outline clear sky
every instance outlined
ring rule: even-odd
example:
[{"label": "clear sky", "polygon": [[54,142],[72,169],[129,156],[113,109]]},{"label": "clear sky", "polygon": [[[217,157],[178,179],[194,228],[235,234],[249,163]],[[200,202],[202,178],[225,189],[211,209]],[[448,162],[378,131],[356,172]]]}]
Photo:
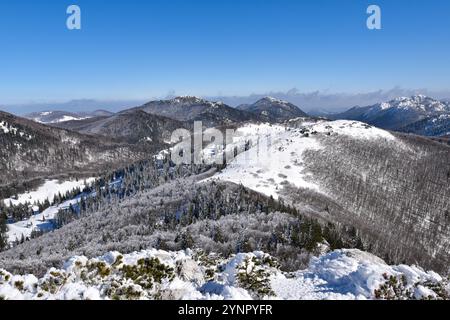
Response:
[{"label": "clear sky", "polygon": [[[143,99],[147,97],[162,96],[173,90],[178,94],[209,95],[242,95],[272,91],[286,91],[294,87],[303,92],[318,90],[355,93],[396,87],[409,88],[426,88],[430,90],[450,90],[450,1],[446,0],[372,0],[222,0],[126,0],[0,0],[0,104],[89,98],[102,99]],[[366,28],[366,10],[369,4],[378,4],[382,10],[382,31],[371,31]],[[71,4],[80,5],[82,12],[82,30],[72,32],[66,28],[66,9]]]}]

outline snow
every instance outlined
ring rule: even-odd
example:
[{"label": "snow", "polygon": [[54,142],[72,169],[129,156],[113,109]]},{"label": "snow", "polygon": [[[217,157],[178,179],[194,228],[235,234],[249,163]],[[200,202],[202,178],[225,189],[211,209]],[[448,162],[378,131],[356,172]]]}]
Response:
[{"label": "snow", "polygon": [[11,132],[15,134],[16,131],[17,133],[17,129],[13,127],[9,127],[8,129],[8,123],[4,121],[1,121],[0,124],[0,129],[5,133],[9,133]]},{"label": "snow", "polygon": [[289,102],[284,100],[279,99],[269,96],[267,96],[263,98],[263,100],[267,100],[272,103],[276,103],[282,105],[289,105]]},{"label": "snow", "polygon": [[[325,299],[373,299],[375,290],[379,288],[384,282],[383,274],[398,276],[405,275],[408,283],[411,287],[416,283],[420,281],[424,282],[429,281],[434,282],[438,282],[442,281],[442,277],[432,271],[426,272],[421,268],[414,266],[401,265],[397,266],[389,266],[381,259],[371,254],[357,250],[338,250],[313,259],[309,268],[295,273],[295,277],[291,279],[286,279],[283,275],[279,275],[272,281],[273,287],[278,296],[284,297],[288,299],[306,299],[310,300]],[[429,289],[425,290],[422,289],[415,293],[419,299],[422,296],[434,295]]]},{"label": "snow", "polygon": [[368,140],[375,139],[383,139],[389,141],[396,141],[396,137],[389,132],[366,124],[361,122],[356,121],[338,120],[339,121],[327,122],[321,122],[313,126],[312,130],[316,131],[320,133],[326,133],[343,135],[357,139],[364,139]]},{"label": "snow", "polygon": [[76,204],[80,201],[80,197],[75,199],[66,201],[61,204],[49,207],[41,213],[35,214],[29,218],[15,223],[7,224],[8,232],[7,230],[8,241],[10,244],[21,240],[23,235],[24,239],[30,238],[33,231],[41,231],[46,232],[50,231],[54,229],[54,220],[59,210],[64,209],[68,209],[72,204],[72,206]]},{"label": "snow", "polygon": [[51,119],[52,120],[47,120],[49,116],[53,115],[55,111],[44,111],[46,112],[41,112],[40,111],[39,116],[32,118],[32,120],[39,123],[48,124],[54,124],[69,121],[76,121],[83,120],[91,118],[91,116],[87,116],[65,115],[61,115],[60,117]]},{"label": "snow", "polygon": [[[263,124],[250,124],[238,129],[232,143],[227,145],[227,153],[236,147],[242,151],[246,142],[252,141],[250,149],[237,155],[232,161],[228,163],[225,169],[208,180],[217,179],[241,184],[251,189],[277,199],[284,185],[288,183],[299,188],[309,189],[322,194],[327,194],[327,190],[320,186],[306,170],[303,156],[306,151],[322,151],[325,147],[320,140],[332,135],[339,135],[360,140],[374,140],[397,142],[397,138],[387,131],[376,128],[360,122],[343,120],[335,121],[315,121],[307,120],[301,122],[301,127]],[[220,146],[215,150],[211,145],[203,151],[206,158],[214,156],[221,158]]]},{"label": "snow", "polygon": [[[207,268],[203,259],[198,259],[202,252],[189,250],[176,252],[170,252],[153,249],[122,255],[117,252],[110,252],[101,257],[90,259],[83,256],[75,256],[68,260],[60,271],[52,267],[40,280],[33,275],[13,275],[0,268],[0,298],[16,300],[25,299],[45,299],[88,300],[111,299],[111,289],[120,288],[131,288],[136,294],[133,299],[153,299],[157,297],[168,300],[242,300],[259,299],[314,300],[375,299],[375,292],[385,281],[385,276],[404,276],[406,280],[406,288],[410,289],[416,299],[431,297],[436,299],[437,295],[426,283],[444,285],[445,290],[450,290],[443,278],[433,272],[426,272],[419,267],[402,265],[396,266],[389,266],[381,259],[368,253],[357,250],[337,250],[312,259],[309,268],[291,273],[286,273],[265,261],[272,258],[263,252],[241,253],[225,259],[212,260],[215,271],[213,277],[209,280],[205,277]],[[126,266],[137,266],[140,259],[155,259],[165,266],[171,268],[172,276],[164,277],[161,282],[154,282],[150,288],[141,287],[139,280],[126,279],[122,270]],[[250,262],[247,272],[256,265],[264,271],[268,287],[274,294],[261,296],[252,291],[247,290],[238,279],[238,274],[243,271],[244,261]],[[106,274],[100,275],[97,266],[100,262],[110,271]],[[48,287],[53,283],[58,284],[49,291]]]},{"label": "snow", "polygon": [[428,113],[432,113],[450,111],[450,106],[448,103],[433,99],[424,95],[419,94],[411,97],[399,97],[393,100],[388,102],[384,102],[380,104],[375,106],[368,111],[368,114],[382,110],[392,109],[413,110]]},{"label": "snow", "polygon": [[77,121],[87,119],[90,117],[75,117],[66,115],[62,117],[51,122],[52,123],[59,123],[69,121],[75,120]]},{"label": "snow", "polygon": [[25,133],[26,132],[19,131],[19,129],[9,124],[5,121],[1,121],[0,124],[0,130],[4,132],[2,133],[16,135],[20,135],[20,137],[24,137],[25,136],[27,140],[31,140],[33,138],[32,136]]},{"label": "snow", "polygon": [[9,198],[3,200],[6,206],[22,204],[27,204],[25,203],[33,204],[38,202],[43,202],[47,199],[51,202],[53,202],[55,196],[59,193],[63,194],[76,188],[83,189],[85,186],[90,184],[95,181],[95,178],[86,178],[88,179],[73,180],[69,180],[61,182],[55,179],[53,180],[46,180],[43,185],[37,188],[37,190],[27,192],[18,195],[17,199]]},{"label": "snow", "polygon": [[[53,220],[60,209],[68,209],[72,205],[76,204],[80,201],[80,197],[66,201],[60,204],[49,207],[41,213],[38,213],[39,207],[33,205],[29,207],[35,214],[29,218],[18,222],[7,224],[8,232],[7,230],[8,241],[10,244],[16,241],[20,241],[24,237],[25,239],[30,237],[33,231],[38,230],[46,232],[54,229],[54,225]],[[19,195],[17,199],[13,199],[11,198],[3,200],[6,206],[30,203],[29,204],[37,203],[39,200],[42,204],[47,199],[51,202],[53,202],[55,196],[59,193],[63,194],[76,188],[84,189],[88,185],[95,181],[95,178],[87,178],[89,179],[79,181],[73,180],[65,181],[61,183],[56,180],[48,180],[36,190]]]}]

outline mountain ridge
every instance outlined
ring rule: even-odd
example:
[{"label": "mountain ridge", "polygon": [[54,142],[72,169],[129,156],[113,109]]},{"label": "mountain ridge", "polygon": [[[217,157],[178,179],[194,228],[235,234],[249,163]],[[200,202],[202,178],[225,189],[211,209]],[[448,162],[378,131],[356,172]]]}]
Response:
[{"label": "mountain ridge", "polygon": [[221,102],[213,102],[194,96],[181,96],[167,100],[159,100],[151,101],[141,106],[122,111],[122,113],[132,110],[142,110],[148,113],[173,119],[179,121],[191,123],[195,121],[202,121],[205,127],[213,127],[222,125],[247,121],[259,121],[260,118],[251,113],[236,109]]},{"label": "mountain ridge", "polygon": [[[334,119],[341,119],[362,121],[375,126],[385,129],[403,131],[403,129],[425,119],[442,115],[450,114],[450,103],[434,99],[424,95],[418,95],[410,97],[400,97],[390,101],[374,104],[376,105],[361,107],[354,107],[342,113],[338,114],[330,115],[329,118]],[[414,131],[410,132],[420,134],[420,131]]]}]

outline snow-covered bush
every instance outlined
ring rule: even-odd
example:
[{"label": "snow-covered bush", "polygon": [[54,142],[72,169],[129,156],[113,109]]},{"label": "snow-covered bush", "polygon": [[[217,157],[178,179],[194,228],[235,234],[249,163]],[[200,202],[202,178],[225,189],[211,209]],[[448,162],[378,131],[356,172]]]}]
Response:
[{"label": "snow-covered bush", "polygon": [[385,273],[383,276],[385,283],[381,284],[379,288],[374,291],[375,297],[378,299],[393,300],[409,300],[414,299],[437,300],[449,300],[450,295],[448,291],[449,285],[448,280],[442,280],[440,281],[435,279],[426,281],[420,281],[413,284],[409,283],[406,275],[403,274],[399,275],[389,275]]},{"label": "snow-covered bush", "polygon": [[274,269],[277,265],[273,258],[267,255],[256,255],[251,257],[247,256],[242,263],[238,265],[237,274],[238,284],[243,288],[249,291],[258,298],[261,298],[269,296],[274,296],[275,294],[272,290],[270,284],[270,278],[271,274],[270,269]]},{"label": "snow-covered bush", "polygon": [[432,299],[448,299],[450,289],[449,282],[434,272],[426,272],[419,267],[405,265],[389,266],[383,260],[368,253],[357,250],[338,250],[313,259],[307,269],[289,273],[282,272],[273,257],[262,252],[242,253],[223,258],[215,254],[206,254],[201,251],[186,250],[174,252],[151,249],[124,255],[117,252],[111,252],[101,257],[90,259],[83,256],[75,256],[68,260],[62,269],[51,268],[39,279],[33,275],[14,275],[0,268],[0,299],[41,299],[92,300],[101,299],[112,300],[169,299],[173,300],[186,299]]}]

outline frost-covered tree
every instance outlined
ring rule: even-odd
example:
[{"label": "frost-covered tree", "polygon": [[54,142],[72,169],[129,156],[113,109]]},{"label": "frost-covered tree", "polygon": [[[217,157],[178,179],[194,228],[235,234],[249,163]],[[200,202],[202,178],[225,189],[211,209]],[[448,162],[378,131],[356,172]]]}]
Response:
[{"label": "frost-covered tree", "polygon": [[1,251],[7,248],[8,244],[8,240],[6,232],[7,232],[6,220],[7,220],[6,216],[4,213],[0,212],[0,251]]}]

